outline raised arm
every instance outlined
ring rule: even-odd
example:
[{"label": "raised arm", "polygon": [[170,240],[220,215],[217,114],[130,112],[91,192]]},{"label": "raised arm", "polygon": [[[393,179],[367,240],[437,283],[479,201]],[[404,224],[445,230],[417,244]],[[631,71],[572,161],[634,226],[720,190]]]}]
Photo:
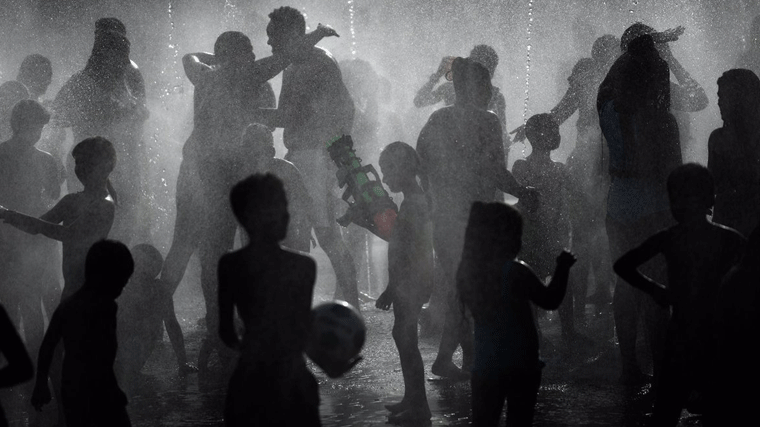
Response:
[{"label": "raised arm", "polygon": [[444,100],[444,93],[440,90],[434,91],[435,87],[446,72],[453,60],[453,57],[444,57],[435,73],[432,74],[429,79],[418,91],[414,99],[414,105],[419,108],[435,104]]},{"label": "raised arm", "polygon": [[567,286],[570,269],[577,259],[569,251],[565,250],[557,257],[555,271],[548,286],[545,286],[543,282],[537,277],[533,271],[523,264],[519,264],[521,267],[521,275],[520,280],[524,282],[527,287],[528,297],[531,301],[541,308],[548,310],[556,310],[560,305],[565,295]]},{"label": "raised arm", "polygon": [[657,255],[662,252],[662,246],[665,235],[663,231],[647,239],[644,243],[628,252],[615,262],[613,268],[616,274],[631,285],[647,293],[653,297],[658,304],[665,307],[671,304],[669,292],[665,286],[651,279],[640,272],[638,268]]},{"label": "raised arm", "polygon": [[[0,219],[24,232],[31,234],[41,234],[49,238],[63,242],[88,235],[107,236],[113,222],[115,212],[113,204],[104,200],[102,208],[97,210],[89,209],[82,215],[70,224],[65,225],[49,222],[41,218],[36,218],[13,211],[0,209]],[[43,218],[50,216],[56,210],[55,206],[51,211],[44,215]]]}]

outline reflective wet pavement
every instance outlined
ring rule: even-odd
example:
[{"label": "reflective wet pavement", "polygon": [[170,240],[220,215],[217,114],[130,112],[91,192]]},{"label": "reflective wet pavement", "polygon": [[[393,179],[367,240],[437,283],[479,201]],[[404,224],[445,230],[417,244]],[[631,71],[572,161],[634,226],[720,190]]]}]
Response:
[{"label": "reflective wet pavement", "polygon": [[[611,318],[609,314],[594,316],[595,307],[588,305],[588,325],[582,329],[583,333],[594,338],[593,343],[585,344],[572,355],[563,357],[553,343],[559,343],[558,315],[552,313],[539,320],[546,342],[541,354],[546,362],[536,410],[535,426],[644,426],[644,416],[650,406],[649,387],[625,387],[617,384],[618,368],[617,352],[611,336]],[[387,424],[388,411],[382,405],[400,400],[403,394],[403,383],[396,349],[391,336],[393,313],[380,311],[367,302],[362,308],[368,330],[367,341],[362,354],[365,359],[343,378],[336,380],[330,379],[311,364],[319,383],[321,400],[320,412],[324,426],[383,426]],[[200,377],[194,374],[182,379],[176,372],[176,365],[170,344],[166,338],[145,367],[142,387],[130,400],[129,410],[134,426],[223,426],[222,414],[227,378],[216,361],[212,357],[211,374]],[[459,383],[432,378],[429,370],[437,351],[438,337],[421,337],[420,346],[429,379],[426,383],[427,394],[433,416],[431,424],[435,426],[469,426],[470,395],[468,382]],[[204,314],[200,297],[190,293],[177,307],[186,336],[189,360],[195,360],[205,328],[196,321]],[[318,254],[321,278],[317,285],[316,303],[327,299],[332,292],[329,269]],[[48,405],[44,413],[32,415],[31,425],[50,425],[55,413],[54,405]],[[4,401],[12,426],[28,426],[26,412],[15,411]],[[701,424],[685,413],[680,425],[697,426]],[[454,362],[461,363],[461,353],[456,353]]]}]

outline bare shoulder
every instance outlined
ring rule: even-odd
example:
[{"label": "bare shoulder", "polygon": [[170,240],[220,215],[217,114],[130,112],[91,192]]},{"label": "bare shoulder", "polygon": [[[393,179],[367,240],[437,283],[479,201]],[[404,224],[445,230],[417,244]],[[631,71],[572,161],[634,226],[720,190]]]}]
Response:
[{"label": "bare shoulder", "polygon": [[745,236],[744,236],[738,231],[730,227],[715,223],[711,223],[715,231],[721,235],[726,243],[730,245],[742,245],[746,240]]},{"label": "bare shoulder", "polygon": [[517,259],[512,261],[510,267],[514,275],[512,276],[519,279],[522,278],[532,276],[537,277],[533,270],[528,264],[521,260]]}]

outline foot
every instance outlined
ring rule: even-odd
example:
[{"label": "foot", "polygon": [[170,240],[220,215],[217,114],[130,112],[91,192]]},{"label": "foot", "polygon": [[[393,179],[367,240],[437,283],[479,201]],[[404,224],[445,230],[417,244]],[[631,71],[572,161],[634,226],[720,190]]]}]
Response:
[{"label": "foot", "polygon": [[397,414],[402,412],[405,411],[411,407],[411,403],[402,399],[399,403],[385,405],[385,408],[392,414]]},{"label": "foot", "polygon": [[388,418],[389,423],[397,425],[430,425],[431,415],[429,408],[411,408],[397,414],[390,415]]},{"label": "foot", "polygon": [[431,368],[431,372],[435,375],[443,377],[449,378],[456,381],[465,381],[470,379],[470,374],[456,366],[453,362],[441,362],[435,361]]}]

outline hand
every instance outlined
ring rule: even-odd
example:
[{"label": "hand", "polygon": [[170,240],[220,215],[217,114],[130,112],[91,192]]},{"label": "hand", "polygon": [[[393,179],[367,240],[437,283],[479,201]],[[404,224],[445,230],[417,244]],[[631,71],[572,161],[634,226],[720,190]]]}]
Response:
[{"label": "hand", "polygon": [[661,33],[661,37],[664,41],[668,42],[673,41],[677,41],[681,35],[683,35],[685,31],[685,27],[679,25],[678,27],[671,29],[666,30]]},{"label": "hand", "polygon": [[43,384],[37,384],[34,389],[31,400],[32,405],[37,411],[41,411],[42,407],[51,401],[52,397],[47,383]]},{"label": "hand", "polygon": [[513,139],[513,143],[522,142],[526,139],[525,129],[525,125],[522,125],[508,133],[511,135],[514,135]]},{"label": "hand", "polygon": [[395,296],[392,290],[386,289],[378,298],[376,301],[375,307],[382,310],[389,310],[393,302]]},{"label": "hand", "polygon": [[335,37],[340,37],[338,33],[329,25],[319,23],[317,29],[315,30],[321,38],[334,36]]},{"label": "hand", "polygon": [[568,269],[574,265],[577,259],[571,252],[567,250],[563,250],[557,258],[556,261],[558,267],[566,268]]},{"label": "hand", "polygon": [[451,68],[451,66],[455,57],[447,56],[443,57],[435,74],[435,75],[439,77],[439,78],[445,75]]}]

